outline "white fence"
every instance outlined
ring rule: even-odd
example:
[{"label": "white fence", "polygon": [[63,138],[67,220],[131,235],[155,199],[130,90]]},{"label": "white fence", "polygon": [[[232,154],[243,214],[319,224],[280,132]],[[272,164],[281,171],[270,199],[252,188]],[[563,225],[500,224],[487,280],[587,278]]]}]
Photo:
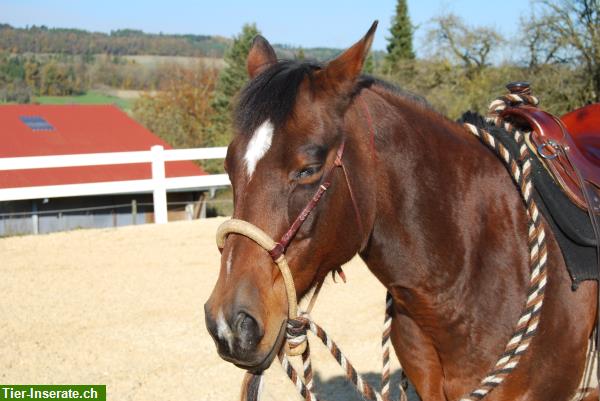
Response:
[{"label": "white fence", "polygon": [[151,163],[152,169],[152,179],[135,180],[29,187],[7,188],[0,188],[0,201],[96,195],[152,192],[153,196],[155,223],[164,223],[168,222],[166,193],[168,190],[185,189],[205,190],[229,186],[230,182],[226,174],[222,174],[168,178],[165,177],[165,162],[174,161],[201,160],[225,158],[226,153],[226,147],[183,149],[166,150],[161,146],[156,145],[148,151],[119,152],[46,156],[0,158],[0,170],[12,170],[90,166],[144,163]]}]

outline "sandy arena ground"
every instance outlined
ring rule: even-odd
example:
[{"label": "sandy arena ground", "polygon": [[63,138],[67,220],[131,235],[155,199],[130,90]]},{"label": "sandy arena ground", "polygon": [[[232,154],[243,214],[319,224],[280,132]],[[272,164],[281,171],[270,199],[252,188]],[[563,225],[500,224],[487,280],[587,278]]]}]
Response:
[{"label": "sandy arena ground", "polygon": [[[204,326],[203,305],[215,284],[219,263],[219,255],[214,242],[214,232],[223,219],[209,220],[97,230],[81,230],[57,234],[0,239],[0,384],[106,384],[109,401],[237,400],[243,372],[218,358],[213,343]],[[349,282],[344,285],[327,282],[312,315],[330,334],[369,381],[378,386],[380,367],[380,340],[384,303],[384,290],[359,260],[352,260],[345,269]],[[342,372],[319,344],[312,346],[317,386],[324,399],[334,401],[351,401],[360,399],[342,379]],[[300,400],[278,364],[274,363],[267,373],[263,401]]]}]

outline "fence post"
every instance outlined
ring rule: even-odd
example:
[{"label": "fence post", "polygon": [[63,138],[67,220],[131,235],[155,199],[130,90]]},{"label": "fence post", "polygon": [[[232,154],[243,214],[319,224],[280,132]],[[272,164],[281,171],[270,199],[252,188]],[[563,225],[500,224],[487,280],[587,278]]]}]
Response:
[{"label": "fence post", "polygon": [[186,203],[185,210],[186,220],[193,220],[194,216],[194,206],[192,203],[188,203],[187,205]]},{"label": "fence post", "polygon": [[38,233],[39,235],[39,220],[37,202],[36,200],[32,200],[32,233],[37,235]]},{"label": "fence post", "polygon": [[153,196],[154,218],[156,224],[163,224],[168,222],[167,211],[167,202],[165,180],[165,173],[164,150],[163,146],[156,145],[151,147],[152,155],[152,178],[154,183]]},{"label": "fence post", "polygon": [[132,223],[134,225],[138,224],[137,223],[137,201],[136,199],[132,199],[131,204]]}]

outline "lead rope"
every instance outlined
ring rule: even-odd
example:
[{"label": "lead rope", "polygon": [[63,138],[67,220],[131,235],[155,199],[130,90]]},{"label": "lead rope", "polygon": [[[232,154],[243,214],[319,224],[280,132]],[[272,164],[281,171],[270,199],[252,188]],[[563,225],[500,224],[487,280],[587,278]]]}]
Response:
[{"label": "lead rope", "polygon": [[[309,314],[303,314],[297,318],[288,320],[286,331],[286,337],[290,350],[302,343],[307,342],[306,348],[302,354],[303,372],[301,376],[290,362],[288,356],[283,350],[279,353],[278,357],[284,370],[305,401],[320,401],[313,391],[313,380],[309,346],[307,340],[307,331],[312,332],[327,348],[344,371],[346,377],[354,386],[357,391],[365,400],[374,401],[390,401],[390,364],[389,360],[391,343],[390,339],[392,312],[392,298],[388,291],[386,298],[386,310],[382,340],[383,356],[383,369],[381,382],[382,388],[381,393],[374,390],[355,369],[351,362],[347,359],[338,346],[324,330],[310,318]],[[400,385],[400,401],[408,401],[404,388]]]},{"label": "lead rope", "polygon": [[[305,344],[305,348],[301,355],[303,371],[301,375],[291,363],[285,350],[284,346],[277,356],[282,367],[304,400],[309,401],[317,401],[321,400],[313,393],[313,379],[312,364],[310,356],[310,347],[307,337],[307,331],[312,332],[327,348],[344,371],[346,377],[354,386],[357,391],[365,400],[374,401],[390,401],[390,354],[391,342],[390,338],[393,302],[389,291],[386,296],[386,307],[382,342],[383,366],[381,382],[381,393],[374,390],[355,369],[351,362],[347,359],[338,346],[324,330],[310,318],[309,312],[323,283],[322,281],[315,290],[306,313],[294,319],[288,319],[286,327],[286,338],[289,349],[293,352],[295,348]],[[262,374],[257,375],[247,371],[242,388],[242,401],[259,401],[264,378]],[[405,389],[406,381],[401,380],[399,401],[408,401]]]}]

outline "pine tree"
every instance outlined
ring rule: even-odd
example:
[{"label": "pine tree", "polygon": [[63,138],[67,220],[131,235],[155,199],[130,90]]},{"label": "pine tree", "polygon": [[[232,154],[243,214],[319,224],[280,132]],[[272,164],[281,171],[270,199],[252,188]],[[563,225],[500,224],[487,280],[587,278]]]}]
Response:
[{"label": "pine tree", "polygon": [[255,24],[245,24],[240,34],[234,38],[232,45],[225,53],[224,58],[227,65],[220,74],[217,89],[218,92],[229,100],[242,88],[248,79],[246,64],[247,57],[254,39],[260,33]]},{"label": "pine tree", "polygon": [[231,46],[226,52],[224,56],[226,66],[220,73],[212,106],[214,110],[208,141],[208,146],[223,146],[227,144],[231,138],[231,116],[233,99],[248,80],[248,76],[246,66],[246,60],[252,44],[254,37],[260,33],[255,24],[245,24],[242,29],[241,33],[235,37]]},{"label": "pine tree", "polygon": [[364,63],[362,71],[366,74],[373,74],[375,69],[375,62],[374,57],[372,52],[370,52]]},{"label": "pine tree", "polygon": [[397,71],[403,62],[414,60],[415,56],[412,44],[413,28],[408,13],[407,0],[397,0],[396,13],[392,20],[392,25],[390,29],[391,37],[388,38],[387,54],[385,58],[385,65],[387,73]]}]

